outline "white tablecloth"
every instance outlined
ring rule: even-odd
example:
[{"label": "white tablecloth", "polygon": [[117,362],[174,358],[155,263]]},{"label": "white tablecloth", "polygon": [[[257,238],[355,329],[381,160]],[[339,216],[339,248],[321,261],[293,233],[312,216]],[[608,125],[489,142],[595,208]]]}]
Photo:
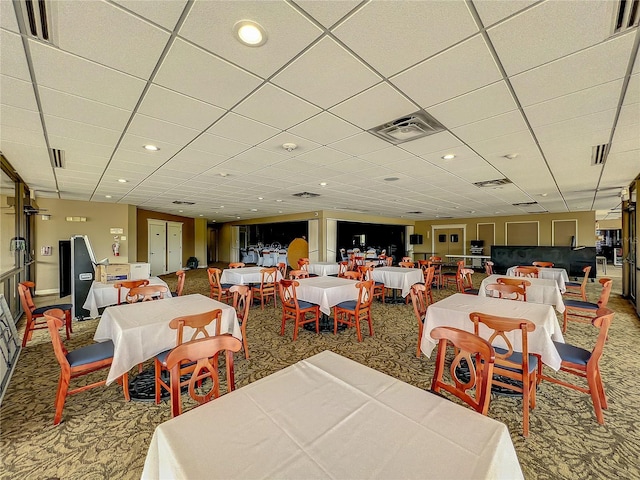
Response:
[{"label": "white tablecloth", "polygon": [[357,300],[359,291],[355,286],[359,282],[341,277],[323,276],[325,277],[313,277],[296,280],[300,283],[296,290],[297,299],[319,305],[322,312],[330,316],[332,307],[342,302],[352,300]]},{"label": "white tablecloth", "polygon": [[278,263],[287,263],[287,251],[272,251],[267,254],[261,251],[257,264],[261,266],[266,267],[277,266]]},{"label": "white tablecloth", "polygon": [[[569,281],[568,275],[565,269],[552,267],[553,268],[538,268],[538,278],[555,280],[562,294],[566,292],[566,287],[565,283]],[[515,270],[516,266],[512,266],[507,271],[507,276],[515,276]]]},{"label": "white tablecloth", "polygon": [[[523,279],[528,281],[532,284],[526,288],[527,301],[529,302],[545,304],[555,306],[557,311],[561,313],[564,312],[565,308],[560,290],[556,281],[552,279],[534,278]],[[479,291],[479,295],[485,297],[487,294],[485,289],[486,285],[498,283],[497,279],[505,276],[497,275],[492,275],[485,278],[482,282]]]},{"label": "white tablecloth", "polygon": [[[473,332],[474,326],[469,317],[470,313],[477,312],[512,318],[521,318],[532,321],[536,325],[536,329],[528,334],[529,353],[541,354],[542,362],[557,371],[561,363],[561,359],[553,341],[564,342],[559,323],[552,306],[548,305],[502,299],[498,299],[464,294],[455,294],[429,306],[427,310],[421,343],[421,351],[429,357],[436,344],[429,334],[433,328],[440,326],[449,326]],[[520,351],[522,347],[520,330],[516,330],[508,336],[515,350]],[[481,324],[480,335],[484,338],[489,338],[490,330]],[[507,347],[502,340],[495,340],[494,345],[501,347]]]},{"label": "white tablecloth", "polygon": [[[118,290],[113,286],[118,282],[106,283],[93,281],[84,304],[83,308],[90,311],[90,316],[96,318],[99,314],[99,308],[117,304],[117,298]],[[168,288],[167,284],[158,277],[149,277],[149,285],[162,285]],[[124,302],[128,289],[122,287],[121,292],[121,301]],[[168,289],[163,298],[170,298],[172,295]]]},{"label": "white tablecloth", "polygon": [[335,262],[318,262],[314,263],[310,263],[307,267],[310,274],[314,274],[320,276],[337,275],[339,270],[339,264]]},{"label": "white tablecloth", "polygon": [[[220,281],[223,284],[242,285],[254,283],[259,284],[262,279],[261,270],[268,267],[242,267],[244,268],[226,269],[223,270]],[[278,281],[282,279],[282,274],[278,271],[276,274]]]},{"label": "white tablecloth", "polygon": [[507,427],[502,423],[329,351],[324,351],[161,424],[156,429],[151,440],[142,475],[143,480],[174,478],[187,479],[263,479],[286,478],[313,479],[318,478],[349,479],[379,478],[398,479],[523,479],[522,472]]},{"label": "white tablecloth", "polygon": [[406,297],[409,294],[412,284],[424,282],[424,277],[421,269],[417,268],[387,267],[378,267],[373,269],[373,279],[377,282],[383,282],[386,288],[401,289],[402,293],[401,292],[402,297]]},{"label": "white tablecloth", "polygon": [[[107,385],[138,364],[151,358],[161,352],[176,346],[176,330],[169,328],[169,322],[176,317],[200,313],[216,309],[222,309],[221,333],[229,333],[241,340],[242,336],[235,310],[232,306],[214,300],[200,294],[193,294],[159,300],[114,306],[105,309],[94,335],[94,340],[100,342],[112,340],[114,344],[114,357],[107,379]],[[215,321],[206,330],[211,334],[215,334]],[[190,337],[192,329],[186,328],[185,335]]]}]

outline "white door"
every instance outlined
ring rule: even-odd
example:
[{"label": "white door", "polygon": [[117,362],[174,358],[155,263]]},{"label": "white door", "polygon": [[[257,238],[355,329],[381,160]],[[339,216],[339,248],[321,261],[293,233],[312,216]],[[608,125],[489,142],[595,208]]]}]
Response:
[{"label": "white door", "polygon": [[231,243],[230,258],[230,262],[238,262],[241,260],[240,253],[240,226],[231,226]]},{"label": "white door", "polygon": [[166,223],[162,222],[149,220],[148,225],[148,261],[150,265],[151,276],[155,276],[163,274],[167,272],[166,267]]},{"label": "white door", "polygon": [[183,268],[182,261],[182,223],[167,222],[167,237],[168,263],[167,267],[169,272],[175,272]]}]

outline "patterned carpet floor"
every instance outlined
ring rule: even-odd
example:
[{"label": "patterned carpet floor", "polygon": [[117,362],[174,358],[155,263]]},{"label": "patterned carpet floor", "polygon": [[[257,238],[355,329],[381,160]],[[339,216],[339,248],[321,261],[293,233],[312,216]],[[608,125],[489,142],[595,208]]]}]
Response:
[{"label": "patterned carpet floor", "polygon": [[[131,479],[140,477],[150,439],[156,426],[170,418],[169,403],[125,402],[118,384],[97,388],[69,397],[66,403],[61,426],[53,426],[53,404],[59,371],[47,332],[38,331],[22,353],[0,409],[0,479]],[[636,380],[639,369],[640,322],[631,305],[620,296],[621,282],[616,278],[609,306],[616,312],[601,365],[609,402],[604,425],[596,423],[590,396],[549,383],[539,385],[537,407],[532,412],[529,439],[522,437],[522,406],[519,398],[493,395],[488,416],[507,424],[526,479],[581,479],[640,478],[638,455],[640,448],[640,402]],[[375,335],[357,343],[354,330],[319,334],[302,330],[297,341],[292,342],[292,326],[280,337],[280,307],[252,307],[248,325],[250,359],[236,354],[236,381],[239,388],[316,353],[328,349],[421,388],[429,388],[433,370],[433,359],[416,357],[417,325],[411,305],[383,305],[376,302],[373,309]],[[596,330],[589,325],[571,323],[565,337],[567,342],[591,348]],[[69,350],[91,343],[98,319],[75,323],[72,339],[68,343]],[[205,269],[187,272],[185,293],[209,293]],[[599,283],[589,283],[589,299],[596,301]],[[454,292],[450,290],[435,292],[436,301]],[[166,276],[170,287],[175,288],[175,276]],[[474,274],[474,284],[478,285],[484,275]],[[104,378],[105,371],[93,374],[92,379]],[[456,425],[461,435],[465,435],[465,425]]]}]

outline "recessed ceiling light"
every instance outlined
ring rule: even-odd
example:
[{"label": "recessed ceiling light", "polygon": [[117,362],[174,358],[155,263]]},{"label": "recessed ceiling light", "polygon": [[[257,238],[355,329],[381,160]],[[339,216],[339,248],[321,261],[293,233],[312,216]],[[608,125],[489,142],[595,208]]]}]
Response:
[{"label": "recessed ceiling light", "polygon": [[121,179],[123,178],[117,180],[119,181],[117,182],[121,183],[125,183],[129,182],[125,179]]},{"label": "recessed ceiling light", "polygon": [[518,157],[518,155],[517,153],[514,153],[510,154],[504,155],[504,158],[510,159],[514,159]]},{"label": "recessed ceiling light", "polygon": [[179,210],[179,213],[183,213],[183,210]]},{"label": "recessed ceiling light", "polygon": [[112,196],[110,195],[105,195],[105,198],[112,198]]},{"label": "recessed ceiling light", "polygon": [[236,219],[240,219],[241,217],[240,216],[236,216]]},{"label": "recessed ceiling light", "polygon": [[239,40],[244,44],[248,46],[255,47],[263,45],[266,42],[267,38],[266,32],[262,26],[255,22],[250,20],[240,20],[234,26],[234,30]]},{"label": "recessed ceiling light", "polygon": [[229,174],[227,173],[222,172],[218,174],[220,175],[218,176],[225,177],[229,176]]},{"label": "recessed ceiling light", "polygon": [[280,199],[277,199],[276,202],[281,202],[284,200]]},{"label": "recessed ceiling light", "polygon": [[322,186],[326,186],[327,184],[327,182],[322,182],[318,185]]},{"label": "recessed ceiling light", "polygon": [[253,208],[251,209],[250,210],[250,211],[255,212],[259,211],[257,210],[259,209]]},{"label": "recessed ceiling light", "polygon": [[441,157],[443,158],[441,159],[450,160],[452,159],[456,157],[455,156],[454,154],[448,154]]},{"label": "recessed ceiling light", "polygon": [[258,200],[263,200],[263,197],[258,197],[257,196]]},{"label": "recessed ceiling light", "polygon": [[277,212],[280,213],[280,214],[284,212],[280,210]]},{"label": "recessed ceiling light", "polygon": [[224,205],[220,205],[219,209],[220,207],[221,209],[224,208]]},{"label": "recessed ceiling light", "polygon": [[148,145],[144,145],[143,148],[149,151],[159,151],[160,149],[160,148],[156,146],[151,144],[146,144]]},{"label": "recessed ceiling light", "polygon": [[539,195],[542,197],[546,197],[549,195],[547,193],[543,193]]},{"label": "recessed ceiling light", "polygon": [[199,214],[199,217],[203,217],[204,215],[203,214]]}]

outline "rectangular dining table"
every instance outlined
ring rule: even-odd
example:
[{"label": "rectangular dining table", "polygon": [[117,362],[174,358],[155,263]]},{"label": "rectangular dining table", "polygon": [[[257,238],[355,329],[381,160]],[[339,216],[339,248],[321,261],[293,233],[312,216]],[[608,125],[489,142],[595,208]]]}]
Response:
[{"label": "rectangular dining table", "polygon": [[297,299],[319,305],[321,313],[330,316],[332,307],[342,302],[352,300],[358,300],[359,289],[355,287],[358,281],[339,277],[328,276],[320,277],[301,278],[297,280],[299,284],[296,290]]},{"label": "rectangular dining table", "polygon": [[416,283],[424,283],[424,278],[422,269],[418,268],[386,267],[378,267],[373,269],[373,279],[377,282],[384,283],[385,288],[396,289],[401,290],[402,297],[406,297],[409,293],[412,285]]},{"label": "rectangular dining table", "polygon": [[[172,319],[181,316],[201,313],[217,309],[222,309],[220,333],[229,333],[241,341],[242,335],[235,309],[231,306],[217,301],[200,294],[193,294],[165,299],[114,306],[106,308],[102,315],[94,336],[94,341],[101,342],[111,340],[114,344],[114,352],[113,361],[107,377],[107,385],[135,366],[176,345],[176,330],[170,328],[169,323]],[[209,334],[215,334],[215,321],[206,328]],[[184,336],[190,338],[192,329],[186,327]]]},{"label": "rectangular dining table", "polygon": [[[262,277],[261,270],[268,267],[241,267],[243,268],[225,269],[223,271],[220,280],[221,284],[243,285],[258,284],[262,281]],[[278,271],[276,273],[277,281],[282,280],[282,274]]]},{"label": "rectangular dining table", "polygon": [[152,437],[142,473],[143,480],[170,478],[193,479],[218,479],[327,478],[338,479],[397,478],[446,479],[450,478],[497,479],[522,479],[523,475],[506,425],[481,414],[329,351],[324,351],[158,425]]},{"label": "rectangular dining table", "polygon": [[[93,281],[84,303],[82,307],[90,312],[90,317],[95,318],[99,316],[99,308],[116,305],[118,297],[118,290],[114,286],[117,282],[106,283]],[[159,285],[167,287],[167,292],[162,296],[169,299],[172,295],[167,284],[158,277],[149,277],[149,285]],[[121,298],[124,301],[125,296],[129,289],[122,287]]]},{"label": "rectangular dining table", "polygon": [[315,262],[307,265],[308,272],[315,275],[322,276],[337,275],[339,271],[339,264],[336,262]]},{"label": "rectangular dining table", "polygon": [[[421,351],[429,357],[436,346],[437,342],[431,338],[430,333],[435,327],[446,326],[474,332],[474,325],[468,315],[473,312],[477,312],[516,319],[520,318],[532,321],[536,325],[536,329],[528,334],[528,341],[529,353],[539,354],[545,364],[557,371],[560,367],[561,358],[553,342],[565,343],[558,320],[552,306],[543,304],[486,297],[457,293],[430,305],[427,309],[421,342]],[[522,350],[521,336],[519,330],[506,334],[517,352]],[[490,331],[485,325],[480,325],[480,336],[489,339]],[[498,337],[494,342],[495,346],[506,348],[506,344]]]},{"label": "rectangular dining table", "polygon": [[[550,267],[552,268],[538,268],[538,278],[555,280],[562,294],[566,292],[566,283],[569,279],[566,269],[562,268]],[[507,269],[506,275],[513,277],[515,276],[515,270],[516,266],[512,266]]]},{"label": "rectangular dining table", "polygon": [[[526,287],[526,301],[529,302],[545,304],[554,306],[558,312],[563,313],[565,308],[561,292],[556,281],[552,279],[536,278],[531,278],[527,277],[522,279],[530,282],[531,285]],[[497,283],[497,279],[506,276],[493,274],[483,279],[479,289],[478,296],[487,297],[486,285]]]}]

